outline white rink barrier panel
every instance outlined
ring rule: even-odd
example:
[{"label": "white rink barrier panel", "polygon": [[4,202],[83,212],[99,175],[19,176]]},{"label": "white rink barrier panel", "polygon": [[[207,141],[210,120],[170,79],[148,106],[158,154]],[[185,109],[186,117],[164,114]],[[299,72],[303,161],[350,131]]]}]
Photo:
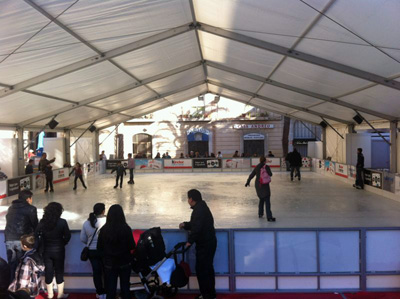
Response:
[{"label": "white rink barrier panel", "polygon": [[[270,229],[216,229],[218,244],[214,262],[217,283],[216,287],[219,292],[239,293],[243,292],[296,291],[324,292],[328,290],[337,292],[352,291],[387,291],[400,290],[400,228],[328,228],[298,229],[294,228]],[[66,248],[65,268],[66,288],[70,291],[95,292],[91,280],[92,270],[89,262],[82,262],[79,258],[83,245],[80,240],[80,230],[73,230],[71,239]],[[162,230],[167,252],[176,244],[188,240],[185,231],[170,229]],[[195,270],[195,249],[191,247],[185,259],[191,267],[192,275],[189,285],[180,291],[193,291],[198,289]],[[0,256],[6,259],[6,252],[4,244],[0,249]],[[0,243],[4,243],[4,231],[0,231]],[[132,273],[132,281],[139,279]]]}]

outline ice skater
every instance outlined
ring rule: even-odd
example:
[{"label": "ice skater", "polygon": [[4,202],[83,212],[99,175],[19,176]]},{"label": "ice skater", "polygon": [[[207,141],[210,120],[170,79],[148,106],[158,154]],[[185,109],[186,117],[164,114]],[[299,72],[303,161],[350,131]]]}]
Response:
[{"label": "ice skater", "polygon": [[132,154],[130,154],[132,153],[128,154],[128,167],[130,174],[130,181],[129,179],[128,184],[134,184],[134,174],[135,162],[133,158],[132,159]]},{"label": "ice skater", "polygon": [[357,151],[357,155],[356,174],[356,181],[354,185],[352,186],[358,189],[364,189],[363,173],[364,169],[364,157],[362,153],[362,148],[358,148]]},{"label": "ice skater", "polygon": [[83,173],[81,164],[78,161],[75,165],[75,166],[69,174],[70,177],[75,171],[75,175],[74,184],[73,190],[76,190],[77,186],[77,182],[78,178],[79,178],[83,186],[86,190],[87,188],[83,179]]},{"label": "ice skater", "polygon": [[118,160],[117,165],[111,172],[112,173],[116,171],[117,174],[116,179],[116,185],[113,187],[116,188],[118,187],[119,178],[120,180],[120,188],[122,188],[123,180],[123,175],[127,176],[126,175],[126,171],[124,167],[121,163],[121,161],[119,161]]},{"label": "ice skater", "polygon": [[295,148],[292,153],[289,154],[290,171],[291,181],[293,181],[293,173],[296,172],[295,177],[298,177],[299,182],[301,179],[300,167],[302,166],[302,158],[300,154],[297,150],[296,148]]},{"label": "ice skater", "polygon": [[272,174],[270,167],[266,163],[266,158],[263,156],[260,157],[260,162],[255,168],[249,176],[245,186],[246,187],[250,186],[251,180],[256,176],[255,188],[256,188],[257,195],[259,198],[259,210],[258,212],[259,218],[262,218],[264,214],[264,202],[268,221],[273,222],[277,220],[272,216],[270,200],[270,196],[271,194],[270,189],[270,185]]},{"label": "ice skater", "polygon": [[49,187],[50,188],[50,192],[54,192],[53,183],[53,173],[51,164],[55,161],[56,158],[50,159],[52,160],[47,160],[47,154],[45,153],[43,153],[39,163],[39,171],[40,171],[45,174],[46,180],[46,187],[44,191],[47,192],[49,191]]}]

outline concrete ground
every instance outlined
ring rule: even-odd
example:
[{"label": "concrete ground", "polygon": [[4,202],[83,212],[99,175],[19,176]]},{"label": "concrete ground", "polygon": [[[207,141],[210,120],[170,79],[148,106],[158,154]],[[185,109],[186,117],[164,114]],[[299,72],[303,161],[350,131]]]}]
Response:
[{"label": "concrete ground", "polygon": [[[52,201],[57,201],[63,204],[65,210],[62,217],[68,220],[71,229],[80,229],[95,203],[104,202],[107,208],[116,203],[122,206],[126,214],[127,221],[132,228],[148,228],[154,226],[165,228],[177,228],[179,223],[190,219],[191,211],[187,202],[187,191],[193,187],[201,191],[214,216],[216,228],[302,228],[335,227],[387,227],[400,226],[400,203],[363,190],[357,190],[350,185],[312,172],[303,172],[301,181],[290,182],[288,174],[284,172],[277,172],[273,174],[271,186],[272,194],[271,199],[273,215],[278,219],[276,223],[267,222],[266,218],[258,219],[258,203],[253,180],[250,188],[244,188],[248,173],[143,173],[135,175],[135,185],[128,185],[125,176],[123,188],[112,189],[115,183],[114,175],[107,174],[90,178],[87,184],[89,188],[85,191],[78,181],[78,190],[72,191],[72,181],[56,184],[54,193],[37,192],[34,196],[34,205],[38,208],[41,219],[42,208]],[[6,210],[12,200],[4,199],[0,206],[0,229],[4,229]]]}]

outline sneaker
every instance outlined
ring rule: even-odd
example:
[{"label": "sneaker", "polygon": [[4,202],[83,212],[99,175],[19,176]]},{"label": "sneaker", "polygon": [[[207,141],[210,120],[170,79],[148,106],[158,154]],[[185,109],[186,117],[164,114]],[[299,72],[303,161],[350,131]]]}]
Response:
[{"label": "sneaker", "polygon": [[270,222],[275,222],[276,220],[276,218],[272,217],[273,218],[268,218],[267,221]]}]

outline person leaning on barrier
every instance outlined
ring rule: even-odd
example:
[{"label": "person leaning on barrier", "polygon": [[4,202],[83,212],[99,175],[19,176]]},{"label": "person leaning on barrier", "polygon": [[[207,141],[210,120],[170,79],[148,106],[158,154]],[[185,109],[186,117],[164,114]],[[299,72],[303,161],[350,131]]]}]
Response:
[{"label": "person leaning on barrier", "polygon": [[197,189],[188,190],[188,203],[193,211],[189,222],[184,222],[179,224],[179,228],[189,231],[188,240],[186,246],[188,247],[196,243],[196,273],[201,295],[195,298],[202,299],[212,299],[216,298],[215,283],[215,273],[213,265],[214,256],[216,251],[217,243],[213,217],[211,212],[205,201],[202,200],[201,194]]},{"label": "person leaning on barrier", "polygon": [[26,175],[34,173],[33,172],[33,164],[34,160],[30,159],[28,163],[28,164],[25,169],[25,173]]},{"label": "person leaning on barrier", "polygon": [[15,271],[20,259],[23,255],[20,239],[22,235],[29,234],[34,232],[38,224],[37,210],[35,206],[32,205],[32,192],[28,190],[19,192],[18,199],[13,201],[8,209],[6,217],[5,238],[7,257],[11,270],[11,280],[15,279],[14,278]]}]

